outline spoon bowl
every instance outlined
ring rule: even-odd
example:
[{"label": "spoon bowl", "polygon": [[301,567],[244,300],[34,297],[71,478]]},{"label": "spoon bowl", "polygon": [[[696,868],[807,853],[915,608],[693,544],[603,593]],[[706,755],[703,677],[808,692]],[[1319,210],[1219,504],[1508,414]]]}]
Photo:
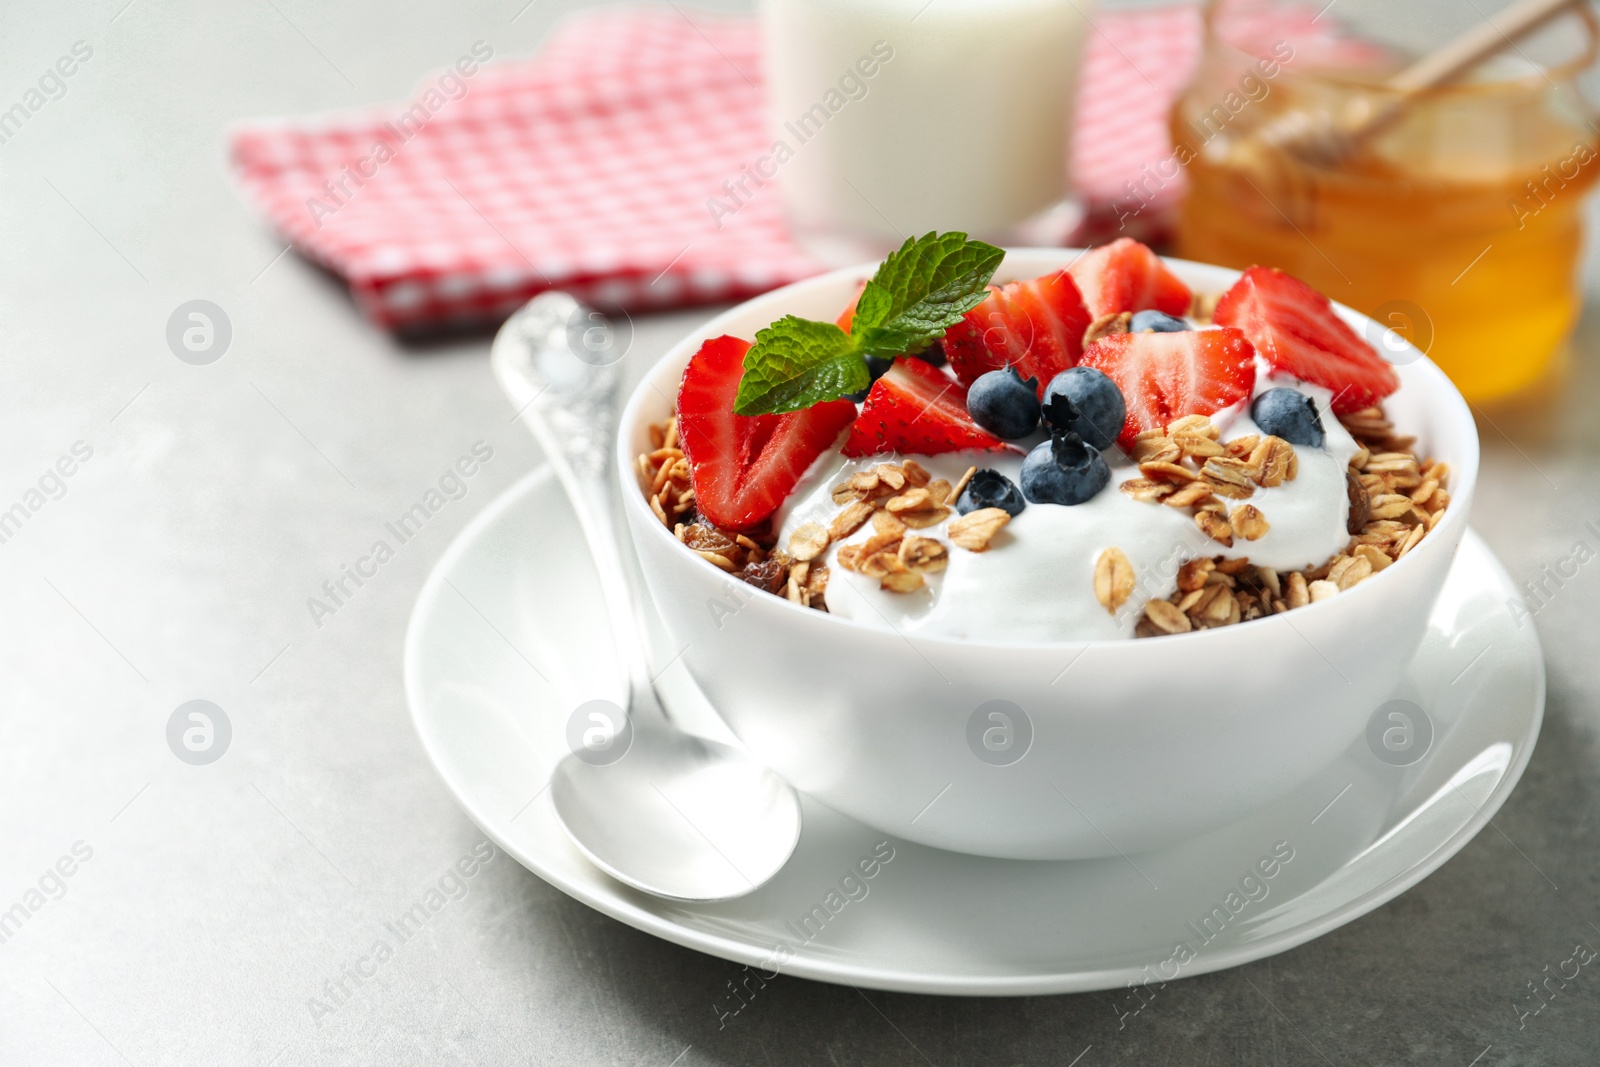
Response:
[{"label": "spoon bowl", "polygon": [[665,721],[639,723],[626,759],[610,764],[594,764],[575,754],[564,758],[554,773],[551,788],[556,815],[571,839],[589,860],[617,880],[653,895],[687,901],[727,899],[752,891],[776,874],[787,862],[797,842],[801,819],[797,795],[782,779],[730,747],[673,729]]}]

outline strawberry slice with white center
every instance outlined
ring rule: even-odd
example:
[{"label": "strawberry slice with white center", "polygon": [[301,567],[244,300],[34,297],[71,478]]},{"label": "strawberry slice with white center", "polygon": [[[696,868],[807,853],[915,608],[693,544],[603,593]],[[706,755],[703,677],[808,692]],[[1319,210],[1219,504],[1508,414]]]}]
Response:
[{"label": "strawberry slice with white center", "polygon": [[1249,268],[1217,304],[1213,322],[1242,330],[1272,367],[1334,392],[1331,407],[1335,413],[1351,413],[1374,405],[1398,389],[1399,377],[1391,366],[1334,311],[1328,298],[1298,279],[1283,272],[1258,266]]},{"label": "strawberry slice with white center", "polygon": [[1150,248],[1129,238],[1122,238],[1109,244],[1092,249],[1075,261],[1069,269],[1080,290],[1091,318],[1098,318],[1105,315],[1153,309],[1175,316],[1183,315],[1189,308],[1192,297],[1189,288],[1171,272]]},{"label": "strawberry slice with white center", "polygon": [[814,461],[835,442],[856,416],[855,404],[847,400],[830,401],[784,415],[739,416],[732,412],[750,343],[730,335],[706,341],[685,370],[677,400],[678,426],[699,513],[717,527],[730,531],[747,530],[773,515]]},{"label": "strawberry slice with white center", "polygon": [[1040,396],[1054,375],[1075,365],[1082,352],[1082,338],[1092,319],[1070,274],[1064,270],[1025,281],[1012,282],[1002,287],[989,286],[989,296],[947,331],[942,344],[954,372],[968,385],[987,372],[1014,365],[1024,379],[1035,379]]},{"label": "strawberry slice with white center", "polygon": [[1255,350],[1240,330],[1226,328],[1198,331],[1109,335],[1093,342],[1086,351],[1080,365],[1096,368],[1112,379],[1123,393],[1128,415],[1118,441],[1125,448],[1130,448],[1137,435],[1189,415],[1210,415],[1241,402],[1251,396],[1256,376]]},{"label": "strawberry slice with white center", "polygon": [[915,357],[897,358],[888,371],[874,383],[842,449],[842,455],[853,458],[884,453],[930,455],[963,450],[1002,451],[1009,446],[974,423],[966,409],[966,387],[938,369]]}]

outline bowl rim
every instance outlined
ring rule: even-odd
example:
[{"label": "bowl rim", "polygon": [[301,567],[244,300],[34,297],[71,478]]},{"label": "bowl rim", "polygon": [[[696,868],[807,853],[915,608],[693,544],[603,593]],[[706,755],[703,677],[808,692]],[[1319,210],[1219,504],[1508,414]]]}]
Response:
[{"label": "bowl rim", "polygon": [[[832,270],[765,292],[726,309],[681,338],[646,369],[629,396],[615,430],[616,459],[622,488],[623,503],[630,530],[640,518],[655,538],[672,547],[687,565],[703,567],[708,578],[728,578],[728,573],[686,551],[650,509],[646,497],[637,488],[637,458],[630,443],[650,397],[664,395],[653,380],[665,365],[682,359],[688,346],[726,333],[725,325],[743,317],[753,303],[844,283],[852,285],[870,276],[879,263],[872,261]],[[1481,449],[1476,424],[1469,405],[1451,380],[1426,354],[1395,334],[1412,357],[1396,367],[1397,373],[1420,376],[1432,386],[1426,409],[1465,431],[1466,456],[1451,465],[1451,503],[1440,522],[1412,550],[1383,571],[1407,565],[1418,553],[1444,551],[1440,546],[1456,544],[1467,525],[1467,510],[1476,487]],[[812,609],[769,595],[775,606],[808,617],[813,625],[844,627],[849,634],[897,637],[936,648],[973,648],[1015,651],[1110,648],[1141,644],[1130,637],[1051,641],[1020,641],[945,636],[878,627]],[[1363,581],[1335,598],[1295,608],[1301,620],[1326,617],[1331,610],[1352,610],[1349,606],[1383,594],[1383,582]],[[1058,259],[1063,270],[1088,250],[1084,248],[1009,246],[995,277],[1004,277],[1012,255]],[[1173,641],[1236,640],[1239,631],[1268,637],[1263,631],[1236,625],[1162,636],[1161,648]],[[1189,272],[1223,272],[1231,283],[1243,274],[1242,270],[1162,255],[1161,259],[1182,277]],[[1333,301],[1336,313],[1359,332],[1388,329],[1349,306]],[[1298,630],[1285,613],[1251,620],[1252,626],[1279,624]]]}]

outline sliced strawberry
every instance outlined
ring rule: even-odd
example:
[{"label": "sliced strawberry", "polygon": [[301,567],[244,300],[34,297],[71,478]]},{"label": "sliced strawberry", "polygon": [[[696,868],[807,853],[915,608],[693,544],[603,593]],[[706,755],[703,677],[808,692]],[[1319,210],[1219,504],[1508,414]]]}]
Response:
[{"label": "sliced strawberry", "polygon": [[740,416],[732,412],[750,342],[727,335],[707,341],[686,367],[677,399],[678,425],[699,512],[713,524],[730,532],[749,528],[769,517],[779,507],[811,465],[855,418],[856,406],[846,399],[826,402],[801,411],[780,415]]},{"label": "sliced strawberry", "polygon": [[1092,249],[1075,261],[1069,269],[1079,288],[1091,317],[1154,309],[1173,315],[1183,315],[1191,304],[1191,294],[1187,286],[1168,270],[1159,257],[1145,245],[1129,238],[1123,238],[1108,244]]},{"label": "sliced strawberry", "polygon": [[1218,325],[1235,327],[1244,332],[1264,358],[1277,369],[1333,391],[1332,409],[1337,413],[1354,412],[1375,404],[1399,388],[1399,378],[1391,366],[1335,313],[1328,298],[1305,283],[1281,271],[1252,266],[1219,301],[1213,317]]},{"label": "sliced strawberry", "polygon": [[1035,379],[1040,395],[1056,374],[1073,366],[1081,355],[1083,334],[1091,321],[1072,276],[1064,270],[1026,281],[1013,282],[1001,287],[989,287],[989,296],[946,333],[943,345],[953,370],[968,385],[986,372],[1014,364],[1023,377]]},{"label": "sliced strawberry", "polygon": [[1255,352],[1243,333],[1233,328],[1186,332],[1122,334],[1106,336],[1089,345],[1080,364],[1101,370],[1120,387],[1126,403],[1128,415],[1118,442],[1127,449],[1138,434],[1188,415],[1210,415],[1250,397],[1256,377]]},{"label": "sliced strawberry", "polygon": [[866,286],[866,280],[858,284],[854,295],[848,305],[836,320],[836,326],[848,333],[850,331],[857,306]]},{"label": "sliced strawberry", "polygon": [[976,425],[966,411],[966,388],[942,371],[917,358],[901,357],[873,384],[841,453],[852,458],[890,452],[925,455],[967,450],[1000,451],[1008,446]]}]

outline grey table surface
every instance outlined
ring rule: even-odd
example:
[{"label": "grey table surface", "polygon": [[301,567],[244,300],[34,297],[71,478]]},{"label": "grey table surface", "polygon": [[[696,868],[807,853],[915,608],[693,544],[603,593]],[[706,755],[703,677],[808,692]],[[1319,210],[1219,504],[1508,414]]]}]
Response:
[{"label": "grey table surface", "polygon": [[[465,522],[540,459],[493,386],[483,337],[406,348],[364,323],[337,282],[289,253],[244,206],[225,176],[223,131],[230,120],[397,99],[481,38],[501,56],[526,55],[570,4],[549,0],[317,5],[306,0],[103,0],[0,10],[0,105],[8,106],[79,40],[93,55],[0,154],[0,510],[42,487],[47,496],[0,548],[0,909],[44,894],[23,928],[0,944],[0,1064],[588,1063],[662,1065],[778,1063],[1585,1064],[1600,1061],[1600,980],[1587,969],[1521,1029],[1513,1005],[1581,940],[1598,946],[1600,709],[1596,567],[1585,566],[1537,616],[1551,683],[1543,737],[1523,782],[1492,826],[1424,883],[1358,921],[1276,958],[1171,985],[1134,1026],[1119,1030],[1113,994],[985,1000],[888,995],[782,977],[724,1029],[712,1007],[737,967],[652,938],[587,909],[507,859],[488,865],[458,902],[331,1018],[315,1018],[307,1005],[370,940],[371,931],[482,839],[433,773],[408,720],[400,678],[403,627],[426,571]],[[1581,324],[1570,380],[1543,403],[1484,417],[1485,471],[1473,521],[1520,581],[1563,558],[1600,518],[1600,318]],[[334,616],[313,620],[306,602],[478,439],[493,444],[494,460]],[[170,312],[197,297],[225,308],[234,336],[224,359],[203,368],[178,361],[164,339]],[[232,742],[220,762],[194,767],[175,758],[165,735],[174,708],[194,698],[215,702],[232,722]],[[628,362],[634,374],[708,310],[640,318]],[[46,476],[76,449],[70,478]]]}]

